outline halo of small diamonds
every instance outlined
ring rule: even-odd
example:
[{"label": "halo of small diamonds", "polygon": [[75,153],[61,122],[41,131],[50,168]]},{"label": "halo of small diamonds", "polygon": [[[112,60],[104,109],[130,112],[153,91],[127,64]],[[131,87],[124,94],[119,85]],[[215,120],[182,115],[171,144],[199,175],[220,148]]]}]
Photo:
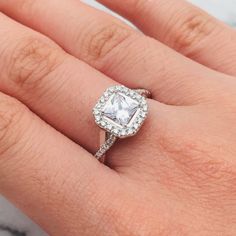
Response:
[{"label": "halo of small diamonds", "polygon": [[93,112],[97,125],[115,136],[120,138],[124,138],[135,135],[138,132],[146,118],[148,113],[148,105],[145,97],[140,94],[136,91],[121,85],[120,87],[119,85],[108,88],[101,97],[98,102],[94,107]]}]

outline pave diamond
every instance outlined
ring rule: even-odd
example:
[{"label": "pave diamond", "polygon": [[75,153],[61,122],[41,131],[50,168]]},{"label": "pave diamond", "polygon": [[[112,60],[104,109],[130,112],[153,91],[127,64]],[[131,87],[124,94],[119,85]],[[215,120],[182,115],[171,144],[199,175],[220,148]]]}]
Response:
[{"label": "pave diamond", "polygon": [[134,135],[136,134],[142,125],[147,116],[148,111],[148,107],[146,99],[136,90],[132,90],[123,86],[114,86],[107,89],[94,108],[93,112],[94,114],[96,123],[102,128],[117,137],[123,138]]},{"label": "pave diamond", "polygon": [[103,111],[104,115],[112,120],[116,123],[120,125],[128,125],[134,115],[137,111],[139,107],[139,104],[134,100],[123,94],[119,93],[115,94],[110,98]]}]

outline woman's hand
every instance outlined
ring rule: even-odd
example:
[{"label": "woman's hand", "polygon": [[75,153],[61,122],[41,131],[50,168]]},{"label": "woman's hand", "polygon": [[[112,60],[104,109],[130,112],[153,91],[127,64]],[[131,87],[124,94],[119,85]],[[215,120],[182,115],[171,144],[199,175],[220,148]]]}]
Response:
[{"label": "woman's hand", "polygon": [[[0,192],[22,209],[46,230],[51,236],[178,236],[236,236],[236,32],[188,3],[181,0],[100,0],[104,4],[128,18],[142,30],[146,36],[111,16],[87,6],[77,0],[0,0],[0,72]],[[109,168],[99,163],[93,156],[98,147],[99,131],[93,120],[92,109],[98,99],[105,89],[118,82],[132,88],[146,88],[152,92],[153,100],[149,100],[150,110],[149,117],[138,134],[134,137],[120,141],[108,154],[107,161]]]}]

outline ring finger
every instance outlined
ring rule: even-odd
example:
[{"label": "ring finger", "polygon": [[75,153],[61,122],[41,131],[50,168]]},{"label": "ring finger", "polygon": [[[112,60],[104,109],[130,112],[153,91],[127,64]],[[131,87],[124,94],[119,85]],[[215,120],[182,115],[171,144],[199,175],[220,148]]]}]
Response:
[{"label": "ring finger", "polygon": [[[42,118],[54,127],[78,143],[91,152],[95,152],[99,145],[99,129],[95,124],[92,109],[100,96],[107,88],[114,85],[114,81],[95,70],[91,67],[66,53],[57,46],[54,42],[42,35],[10,19],[4,15],[0,13],[0,67],[1,73],[0,90],[16,98],[21,101]],[[170,110],[168,106],[152,100],[151,105],[160,115],[165,110]],[[146,126],[150,128],[151,124]],[[152,110],[152,114],[156,112]]]}]

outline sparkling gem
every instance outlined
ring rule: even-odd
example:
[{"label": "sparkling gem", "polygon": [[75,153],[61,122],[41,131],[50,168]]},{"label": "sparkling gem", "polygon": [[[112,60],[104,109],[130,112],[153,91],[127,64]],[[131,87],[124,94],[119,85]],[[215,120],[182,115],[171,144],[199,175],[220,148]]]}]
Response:
[{"label": "sparkling gem", "polygon": [[109,90],[110,92],[114,92],[115,91],[115,87],[111,87]]},{"label": "sparkling gem", "polygon": [[104,96],[106,99],[109,95],[109,93],[107,92],[106,93],[105,91]]},{"label": "sparkling gem", "polygon": [[129,124],[129,123],[134,115],[137,111],[139,107],[139,105],[136,101],[129,97],[121,93],[116,93],[111,97],[104,108],[103,112],[106,117],[112,120],[116,123],[123,126]]},{"label": "sparkling gem", "polygon": [[143,119],[139,117],[137,119],[137,123],[140,124],[143,122]]},{"label": "sparkling gem", "polygon": [[[106,130],[108,133],[112,133],[116,137],[123,138],[134,135],[139,129],[147,116],[148,110],[147,102],[145,98],[138,93],[140,92],[133,91],[123,86],[114,86],[107,89],[98,102],[95,107],[93,111],[95,118],[96,123],[102,128]],[[105,145],[103,149],[106,149]]]},{"label": "sparkling gem", "polygon": [[129,128],[128,131],[129,134],[133,134],[134,133],[134,129],[133,128]]},{"label": "sparkling gem", "polygon": [[127,134],[126,130],[122,130],[121,133],[122,136],[125,136]]},{"label": "sparkling gem", "polygon": [[108,130],[111,130],[113,128],[111,124],[108,124],[107,127]]},{"label": "sparkling gem", "polygon": [[102,102],[100,103],[104,103],[105,102],[105,98],[103,96],[100,101]]},{"label": "sparkling gem", "polygon": [[147,103],[145,99],[145,98],[142,97],[141,103],[142,105],[146,105]]},{"label": "sparkling gem", "polygon": [[101,123],[102,126],[105,126],[106,124],[103,120]]},{"label": "sparkling gem", "polygon": [[145,112],[148,111],[148,107],[149,106],[145,105],[144,104],[143,109]]},{"label": "sparkling gem", "polygon": [[94,110],[94,115],[99,115],[101,113],[97,110]]},{"label": "sparkling gem", "polygon": [[95,116],[96,121],[100,121],[101,119],[102,118],[98,115]]},{"label": "sparkling gem", "polygon": [[143,118],[147,117],[146,116],[146,113],[144,112],[140,112],[140,116]]},{"label": "sparkling gem", "polygon": [[98,103],[96,106],[97,109],[101,109],[102,106],[101,103]]},{"label": "sparkling gem", "polygon": [[117,134],[119,134],[119,130],[118,129],[114,129],[114,133]]}]

